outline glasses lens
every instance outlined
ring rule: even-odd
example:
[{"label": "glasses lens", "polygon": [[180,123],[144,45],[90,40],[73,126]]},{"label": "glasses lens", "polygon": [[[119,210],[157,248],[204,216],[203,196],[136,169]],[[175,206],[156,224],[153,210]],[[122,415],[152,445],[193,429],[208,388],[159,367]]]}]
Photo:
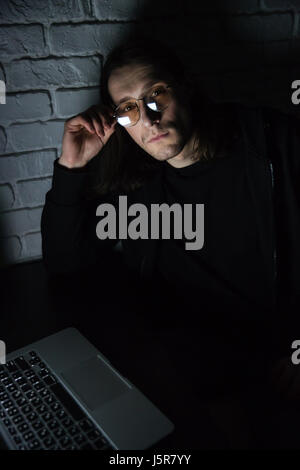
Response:
[{"label": "glasses lens", "polygon": [[117,112],[117,120],[119,124],[125,127],[134,125],[138,120],[139,118],[139,111],[136,102],[132,101],[128,101],[119,105]]},{"label": "glasses lens", "polygon": [[165,86],[155,86],[151,91],[147,97],[147,105],[151,110],[159,112],[163,110],[169,105],[170,101],[170,94],[168,88]]}]

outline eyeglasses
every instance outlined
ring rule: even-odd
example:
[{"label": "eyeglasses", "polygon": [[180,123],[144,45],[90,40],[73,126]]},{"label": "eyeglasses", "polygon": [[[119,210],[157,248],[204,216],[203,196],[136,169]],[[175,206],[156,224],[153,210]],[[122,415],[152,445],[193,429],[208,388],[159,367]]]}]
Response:
[{"label": "eyeglasses", "polygon": [[139,121],[140,117],[140,110],[139,106],[138,101],[142,100],[152,111],[156,112],[160,112],[167,108],[171,101],[171,94],[169,85],[155,85],[146,93],[144,97],[137,99],[130,99],[119,105],[115,108],[113,118],[116,118],[119,124],[125,127],[130,127],[135,125]]}]

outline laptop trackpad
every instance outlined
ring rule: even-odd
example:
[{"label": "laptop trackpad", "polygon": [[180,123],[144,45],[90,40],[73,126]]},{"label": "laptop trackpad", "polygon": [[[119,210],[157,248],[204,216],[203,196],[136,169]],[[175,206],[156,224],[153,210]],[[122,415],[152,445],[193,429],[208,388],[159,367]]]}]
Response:
[{"label": "laptop trackpad", "polygon": [[96,356],[81,363],[60,374],[63,378],[72,388],[90,410],[94,410],[105,403],[116,398],[127,391],[130,387],[109,368],[102,360]]}]

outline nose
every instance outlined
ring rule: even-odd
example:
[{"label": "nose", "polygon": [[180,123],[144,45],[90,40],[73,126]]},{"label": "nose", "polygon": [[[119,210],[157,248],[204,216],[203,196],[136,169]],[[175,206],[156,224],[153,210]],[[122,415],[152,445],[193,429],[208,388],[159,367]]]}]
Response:
[{"label": "nose", "polygon": [[144,102],[145,101],[141,101],[140,104],[140,119],[142,124],[146,127],[150,127],[155,123],[159,123],[161,118],[161,112],[157,112],[150,109]]}]

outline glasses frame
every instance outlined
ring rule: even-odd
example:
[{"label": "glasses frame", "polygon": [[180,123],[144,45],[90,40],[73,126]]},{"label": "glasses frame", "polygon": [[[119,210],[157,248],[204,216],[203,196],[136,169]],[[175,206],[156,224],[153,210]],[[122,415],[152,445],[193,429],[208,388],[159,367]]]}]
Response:
[{"label": "glasses frame", "polygon": [[[132,127],[138,123],[139,122],[141,113],[140,112],[140,107],[138,103],[138,101],[143,101],[146,107],[147,105],[152,112],[156,112],[158,113],[162,111],[155,111],[148,106],[148,103],[145,102],[145,99],[150,90],[155,87],[164,86],[166,89],[173,88],[171,85],[155,85],[155,84],[151,87],[150,87],[143,97],[139,98],[131,98],[125,101],[134,101],[136,104],[138,110],[139,116],[138,120],[133,124],[125,125],[127,126],[122,125],[122,127]],[[117,119],[117,114],[118,108],[124,103],[120,103],[119,105],[114,108],[112,117]],[[165,109],[169,106],[167,106],[163,109]]]}]

